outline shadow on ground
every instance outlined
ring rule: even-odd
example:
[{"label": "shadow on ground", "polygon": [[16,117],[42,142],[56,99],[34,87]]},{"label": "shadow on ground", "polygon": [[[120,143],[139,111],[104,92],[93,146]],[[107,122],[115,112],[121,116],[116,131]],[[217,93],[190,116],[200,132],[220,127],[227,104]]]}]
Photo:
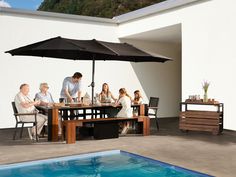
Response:
[{"label": "shadow on ground", "polygon": [[[188,140],[192,140],[192,139],[201,141],[205,141],[209,143],[215,143],[221,145],[225,145],[229,143],[236,143],[236,132],[234,131],[226,130],[225,129],[221,135],[213,135],[209,132],[204,132],[190,131],[186,133],[185,132],[181,132],[178,128],[178,118],[160,118],[159,121],[160,130],[158,131],[157,131],[155,119],[151,119],[151,135],[162,136],[166,136],[167,138],[172,136],[182,138]],[[35,144],[35,141],[33,141],[29,139],[27,129],[24,129],[23,134],[23,138],[19,140],[19,134],[20,130],[18,130],[16,141],[12,139],[13,135],[14,129],[0,129],[0,145],[3,146],[16,145],[20,145]],[[47,136],[40,138],[40,143],[47,142]],[[129,135],[124,135],[127,136],[138,136],[140,135],[127,134]],[[91,140],[91,136],[90,138],[86,138],[83,140]],[[60,142],[58,143],[62,143],[64,142]]]},{"label": "shadow on ground", "polygon": [[[158,131],[157,131],[155,119],[151,119],[151,135],[162,136],[173,136],[191,140],[192,139],[214,143],[224,145],[230,143],[236,143],[236,132],[234,131],[226,130],[225,129],[221,135],[213,135],[209,132],[203,132],[193,131],[185,132],[181,132],[178,127],[178,122],[179,122],[178,118],[160,118],[159,121],[160,130]],[[29,139],[27,129],[24,129],[23,134],[23,138],[21,139],[20,140],[19,135],[20,129],[19,131],[18,129],[16,141],[12,139],[14,129],[0,129],[0,145],[3,146],[26,145],[35,144],[35,141],[33,141]],[[47,142],[47,136],[40,138],[40,142],[43,143],[43,142]],[[91,138],[86,138],[83,140],[91,140]],[[136,136],[134,135],[124,135],[127,136]]]}]

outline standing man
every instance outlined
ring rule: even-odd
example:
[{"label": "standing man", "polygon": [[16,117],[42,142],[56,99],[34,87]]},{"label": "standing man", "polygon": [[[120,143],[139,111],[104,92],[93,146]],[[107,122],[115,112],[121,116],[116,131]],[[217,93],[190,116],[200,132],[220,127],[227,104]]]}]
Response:
[{"label": "standing man", "polygon": [[[60,95],[61,97],[59,101],[62,102],[67,102],[71,103],[77,100],[79,103],[81,100],[81,84],[82,74],[78,72],[77,72],[71,77],[67,77],[64,79]],[[62,111],[62,116],[64,120],[67,120],[68,118],[68,112],[66,111]],[[73,110],[71,110],[70,113],[70,119],[74,119],[75,118],[75,114]]]},{"label": "standing man", "polygon": [[62,102],[66,99],[67,99],[66,101],[70,102],[70,103],[76,100],[76,98],[78,98],[78,102],[82,101],[81,100],[81,82],[82,74],[78,72],[77,72],[71,77],[67,77],[64,79],[60,95],[61,97],[60,102]]},{"label": "standing man", "polygon": [[[15,104],[17,109],[19,113],[31,113],[38,112],[36,108],[34,107],[40,104],[40,101],[34,101],[31,99],[30,98],[28,94],[29,94],[29,85],[27,84],[22,84],[20,87],[20,91],[15,97]],[[30,139],[36,139],[36,136],[38,136],[40,133],[45,123],[47,123],[47,116],[38,113],[37,116],[37,127],[28,128],[28,131]],[[24,121],[25,122],[30,122],[35,121],[35,117],[32,115],[28,115],[26,116],[19,116],[20,120]],[[37,133],[38,135],[36,135],[36,130],[35,128],[37,128]]]}]

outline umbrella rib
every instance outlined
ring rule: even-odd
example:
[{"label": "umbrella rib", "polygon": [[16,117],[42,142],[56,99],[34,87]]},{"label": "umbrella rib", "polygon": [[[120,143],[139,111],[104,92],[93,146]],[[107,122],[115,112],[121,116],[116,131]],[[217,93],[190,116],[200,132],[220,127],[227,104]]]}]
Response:
[{"label": "umbrella rib", "polygon": [[108,46],[107,46],[104,44],[96,40],[95,40],[98,44],[102,45],[102,46],[107,48],[114,53],[119,56],[119,53],[118,53],[114,50]]},{"label": "umbrella rib", "polygon": [[81,49],[81,50],[85,50],[85,48],[80,46],[75,43],[71,41],[67,41],[67,42],[72,44]]}]

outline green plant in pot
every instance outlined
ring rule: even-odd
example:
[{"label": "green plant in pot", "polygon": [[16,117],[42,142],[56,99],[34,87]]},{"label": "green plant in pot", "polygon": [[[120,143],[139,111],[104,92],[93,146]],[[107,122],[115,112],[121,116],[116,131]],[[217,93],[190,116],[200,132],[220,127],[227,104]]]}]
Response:
[{"label": "green plant in pot", "polygon": [[202,85],[204,91],[203,102],[208,102],[208,95],[207,94],[210,83],[211,82],[204,81]]}]

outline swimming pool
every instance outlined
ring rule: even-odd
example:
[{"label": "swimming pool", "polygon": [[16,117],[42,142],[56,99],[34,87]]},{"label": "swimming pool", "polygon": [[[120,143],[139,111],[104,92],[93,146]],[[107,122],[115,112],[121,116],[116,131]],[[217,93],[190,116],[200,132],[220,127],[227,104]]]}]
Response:
[{"label": "swimming pool", "polygon": [[0,176],[3,177],[86,177],[144,177],[142,176],[149,177],[209,177],[210,175],[205,174],[183,168],[162,162],[134,154],[123,151],[117,150],[108,151],[78,155],[57,158],[42,160],[27,162],[5,165],[0,165]]}]

